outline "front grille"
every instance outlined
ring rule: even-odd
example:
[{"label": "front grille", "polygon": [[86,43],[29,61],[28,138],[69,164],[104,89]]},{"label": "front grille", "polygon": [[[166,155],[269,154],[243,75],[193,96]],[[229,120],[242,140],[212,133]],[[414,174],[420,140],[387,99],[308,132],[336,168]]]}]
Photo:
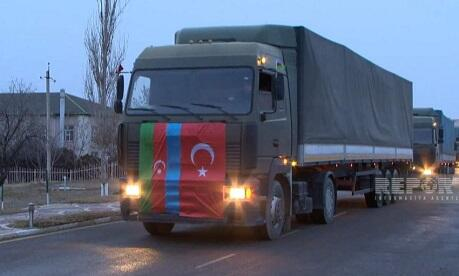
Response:
[{"label": "front grille", "polygon": [[227,150],[226,155],[226,163],[227,171],[229,172],[233,171],[237,171],[240,169],[241,159],[241,149],[240,144],[227,144],[226,149]]},{"label": "front grille", "polygon": [[128,172],[137,174],[138,167],[139,163],[139,143],[137,142],[128,142],[127,147],[127,170]]},{"label": "front grille", "polygon": [[[241,148],[239,144],[228,144],[226,147],[226,166],[228,172],[234,171],[238,171],[240,169],[241,155]],[[139,162],[139,142],[129,142],[127,145],[127,170],[131,173],[137,173]]]}]

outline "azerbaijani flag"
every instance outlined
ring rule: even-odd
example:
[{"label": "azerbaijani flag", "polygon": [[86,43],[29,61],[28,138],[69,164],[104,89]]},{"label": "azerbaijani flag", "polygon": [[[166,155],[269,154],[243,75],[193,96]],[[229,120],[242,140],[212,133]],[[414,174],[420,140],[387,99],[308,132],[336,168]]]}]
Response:
[{"label": "azerbaijani flag", "polygon": [[226,157],[226,129],[224,123],[142,123],[140,127],[139,168],[139,179],[142,184],[141,190],[140,213],[159,213],[174,214],[185,217],[208,218],[223,218],[223,185],[225,181]]}]

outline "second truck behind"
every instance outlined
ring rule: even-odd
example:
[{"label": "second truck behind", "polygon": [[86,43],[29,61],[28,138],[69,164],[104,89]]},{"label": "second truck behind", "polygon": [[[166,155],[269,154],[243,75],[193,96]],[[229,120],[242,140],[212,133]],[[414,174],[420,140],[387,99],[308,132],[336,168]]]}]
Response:
[{"label": "second truck behind", "polygon": [[434,174],[450,174],[454,173],[454,166],[456,158],[455,145],[455,135],[454,122],[449,118],[445,116],[441,110],[436,110],[432,108],[414,108],[413,112],[414,136],[414,143],[413,147],[414,153],[414,168],[416,173],[427,176]]}]

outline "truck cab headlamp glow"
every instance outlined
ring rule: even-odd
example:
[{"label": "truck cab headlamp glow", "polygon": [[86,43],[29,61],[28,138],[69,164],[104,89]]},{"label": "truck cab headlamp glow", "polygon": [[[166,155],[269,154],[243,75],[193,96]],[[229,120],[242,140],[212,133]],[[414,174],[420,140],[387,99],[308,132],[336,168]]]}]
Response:
[{"label": "truck cab headlamp glow", "polygon": [[124,192],[124,196],[132,198],[138,198],[140,197],[141,191],[140,184],[138,183],[128,183],[125,187]]},{"label": "truck cab headlamp glow", "polygon": [[252,197],[252,191],[250,187],[242,186],[225,186],[224,189],[224,195],[226,200],[236,201],[243,200],[250,200]]},{"label": "truck cab headlamp glow", "polygon": [[425,176],[431,176],[433,174],[433,170],[429,168],[427,168],[423,170],[422,174]]}]

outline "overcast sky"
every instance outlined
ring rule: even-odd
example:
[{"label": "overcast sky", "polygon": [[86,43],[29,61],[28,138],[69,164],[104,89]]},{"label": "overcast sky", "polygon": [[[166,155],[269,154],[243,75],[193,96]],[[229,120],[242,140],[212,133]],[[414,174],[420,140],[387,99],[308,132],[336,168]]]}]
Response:
[{"label": "overcast sky", "polygon": [[[417,0],[347,1],[323,1],[301,0],[297,1],[205,0],[181,1],[131,0],[122,18],[119,29],[120,35],[128,41],[127,55],[124,64],[125,69],[129,70],[140,51],[147,46],[172,44],[175,31],[184,27],[207,26],[269,24],[303,25],[328,38],[345,45],[377,64],[413,82],[414,90],[414,105],[418,107],[432,107],[443,109],[447,115],[459,119],[459,1],[432,0],[428,1]],[[89,18],[96,10],[96,0],[63,1],[59,0],[0,0],[0,90],[8,90],[8,84],[12,79],[19,78],[31,83],[39,91],[44,91],[46,85],[39,77],[45,73],[47,61],[51,63],[51,74],[57,81],[51,88],[56,91],[63,87],[70,93],[83,97],[83,79],[86,59],[83,41],[84,32]]]}]

